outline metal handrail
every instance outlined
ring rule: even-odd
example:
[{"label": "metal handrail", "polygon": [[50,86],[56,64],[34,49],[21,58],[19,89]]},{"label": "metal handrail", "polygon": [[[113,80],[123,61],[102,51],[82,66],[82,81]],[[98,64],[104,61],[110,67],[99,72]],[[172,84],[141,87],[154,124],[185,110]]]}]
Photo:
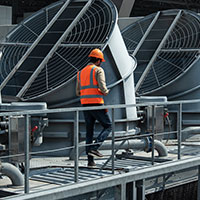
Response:
[{"label": "metal handrail", "polygon": [[[30,131],[28,127],[29,119],[30,116],[36,114],[60,113],[66,112],[75,112],[74,121],[74,146],[70,147],[71,148],[75,148],[75,165],[74,172],[75,176],[74,178],[75,182],[78,182],[79,164],[79,146],[78,142],[79,128],[79,112],[87,110],[112,109],[112,123],[113,127],[112,136],[112,154],[110,158],[108,159],[112,159],[112,172],[114,175],[114,157],[117,151],[114,151],[114,142],[116,141],[115,136],[115,131],[114,127],[115,123],[114,114],[115,109],[131,107],[133,106],[138,107],[142,106],[140,107],[148,106],[152,107],[153,114],[154,116],[154,110],[156,105],[177,105],[179,106],[178,113],[177,127],[178,141],[178,160],[182,159],[181,158],[181,154],[182,124],[182,111],[183,113],[182,106],[183,104],[194,103],[199,103],[200,101],[200,100],[193,100],[187,101],[188,100],[184,101],[162,102],[161,102],[126,105],[116,105],[102,106],[97,108],[95,107],[85,107],[63,108],[54,109],[38,110],[24,111],[16,112],[8,112],[0,113],[0,116],[8,116],[25,115],[26,119],[26,130],[25,134],[26,144],[27,144],[25,150],[25,188],[24,186],[25,193],[29,193],[29,172],[30,164],[29,155],[33,153],[29,153],[29,131]],[[132,136],[139,138],[139,137],[152,136],[152,166],[154,163],[154,157],[155,159],[154,150],[154,142],[155,138],[154,137],[155,133],[154,128],[154,120],[152,120],[152,133],[151,133],[147,135],[142,135]],[[121,138],[122,141],[125,138]],[[162,133],[165,134],[167,133]],[[1,156],[0,159],[2,158]]]}]

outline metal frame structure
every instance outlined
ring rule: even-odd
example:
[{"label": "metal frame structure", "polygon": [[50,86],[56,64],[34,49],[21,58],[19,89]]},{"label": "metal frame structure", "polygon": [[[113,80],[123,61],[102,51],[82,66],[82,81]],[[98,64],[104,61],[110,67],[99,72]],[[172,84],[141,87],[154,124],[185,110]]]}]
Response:
[{"label": "metal frame structure", "polygon": [[[112,123],[113,127],[112,136],[112,156],[108,159],[112,159],[112,171],[113,175],[105,178],[94,180],[87,182],[79,183],[79,146],[78,142],[79,128],[79,112],[86,110],[90,110],[99,109],[94,107],[74,108],[70,108],[56,109],[41,111],[36,111],[10,112],[0,113],[0,116],[7,116],[24,115],[26,118],[26,128],[25,137],[27,141],[29,141],[29,132],[28,125],[30,116],[36,114],[62,113],[73,112],[75,113],[74,118],[74,147],[75,151],[74,168],[74,181],[76,184],[61,187],[53,189],[46,191],[28,194],[29,192],[29,170],[30,164],[29,155],[31,154],[29,151],[29,143],[27,142],[27,146],[26,145],[25,152],[26,157],[25,164],[25,190],[26,195],[20,195],[16,198],[21,199],[41,199],[41,197],[44,199],[58,199],[72,197],[78,194],[82,194],[115,186],[120,185],[121,191],[121,198],[122,200],[126,199],[126,183],[133,183],[133,192],[137,191],[137,197],[134,192],[134,200],[145,200],[145,191],[144,180],[148,178],[156,177],[160,175],[165,175],[170,173],[179,171],[184,169],[188,169],[194,167],[198,167],[198,174],[200,174],[200,158],[198,157],[186,159],[181,159],[181,152],[182,124],[182,104],[200,103],[200,100],[195,100],[191,101],[180,101],[172,102],[154,103],[131,105],[124,105],[102,106],[101,109],[112,109]],[[178,136],[178,153],[176,161],[170,161],[163,164],[158,164],[154,165],[155,156],[152,150],[152,166],[144,169],[133,171],[129,170],[129,172],[125,174],[121,174],[117,175],[114,174],[114,158],[116,151],[114,153],[115,133],[115,124],[114,111],[121,108],[143,106],[148,106],[152,107],[153,114],[156,105],[178,105],[179,109],[177,118],[178,122],[178,128],[177,132]],[[154,139],[155,132],[153,127],[152,129],[152,133],[148,134],[148,136],[152,136],[153,143],[152,144],[152,149],[154,149]],[[137,137],[147,137],[147,135],[134,136]],[[198,191],[198,200],[200,200],[200,191]],[[198,188],[200,184],[200,179],[198,179]],[[12,199],[17,197],[9,198]],[[154,124],[151,125],[154,127]]]}]

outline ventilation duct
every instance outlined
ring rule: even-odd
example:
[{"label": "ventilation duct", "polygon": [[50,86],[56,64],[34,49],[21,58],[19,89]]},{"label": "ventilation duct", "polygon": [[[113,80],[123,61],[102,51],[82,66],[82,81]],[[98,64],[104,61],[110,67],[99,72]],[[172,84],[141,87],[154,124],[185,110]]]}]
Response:
[{"label": "ventilation duct", "polygon": [[[135,78],[136,92],[138,96],[144,95],[167,96],[169,100],[179,100],[200,99],[200,93],[199,69],[200,61],[200,17],[193,12],[184,10],[168,10],[155,13],[144,18],[130,25],[121,32],[130,55],[132,55],[136,57],[138,64],[135,72]],[[193,105],[194,107],[190,105],[187,109],[192,110],[196,110],[198,105]],[[199,104],[198,109],[200,112],[200,106]],[[183,109],[186,109],[185,105]]]}]

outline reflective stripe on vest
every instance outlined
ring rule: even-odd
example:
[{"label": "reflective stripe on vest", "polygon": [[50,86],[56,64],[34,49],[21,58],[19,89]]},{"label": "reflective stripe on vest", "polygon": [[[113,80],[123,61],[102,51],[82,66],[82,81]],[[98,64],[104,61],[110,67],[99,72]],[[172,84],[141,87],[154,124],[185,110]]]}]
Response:
[{"label": "reflective stripe on vest", "polygon": [[[103,98],[103,94],[100,92],[97,84],[97,80],[95,78],[94,73],[96,66],[90,67],[88,67],[92,65],[88,65],[88,66],[78,73],[78,77],[80,85],[80,94],[81,104],[97,104],[95,103],[103,104],[104,102]],[[85,80],[81,79],[81,75],[84,76],[83,73],[87,73],[85,75],[85,77],[88,77],[88,72],[89,74],[89,84],[87,85],[83,85]]]}]

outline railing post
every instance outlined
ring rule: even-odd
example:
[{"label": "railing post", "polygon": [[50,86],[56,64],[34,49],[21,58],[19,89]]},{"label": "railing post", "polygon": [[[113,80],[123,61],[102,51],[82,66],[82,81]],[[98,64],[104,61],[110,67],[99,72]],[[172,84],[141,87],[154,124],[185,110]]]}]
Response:
[{"label": "railing post", "polygon": [[152,109],[152,165],[154,165],[154,161],[155,153],[154,148],[155,150],[155,141],[154,143],[155,137],[155,107],[153,104]]},{"label": "railing post", "polygon": [[114,164],[115,156],[115,124],[114,111],[115,111],[113,107],[112,110],[112,174],[114,174],[114,170],[115,168]]},{"label": "railing post", "polygon": [[78,167],[79,163],[79,144],[78,146],[79,140],[79,111],[75,111],[74,122],[74,149],[75,147],[74,152],[74,175],[75,173],[74,180],[75,182],[79,182],[78,181],[79,165]]},{"label": "railing post", "polygon": [[132,182],[130,182],[126,184],[126,199],[129,200],[137,200],[137,193],[136,182],[134,181]]},{"label": "railing post", "polygon": [[145,200],[145,181],[143,178],[142,180],[136,181],[137,193],[137,200]]},{"label": "railing post", "polygon": [[200,200],[200,166],[198,166],[198,180],[197,193],[197,200]]},{"label": "railing post", "polygon": [[181,149],[182,135],[182,103],[179,103],[181,104],[177,104],[179,105],[178,110],[177,126],[177,130],[178,130],[177,132],[178,136],[177,134],[178,142],[178,159],[181,159]]},{"label": "railing post", "polygon": [[122,183],[124,184],[121,184],[121,200],[126,200],[126,183]]},{"label": "railing post", "polygon": [[[8,143],[9,155],[11,155],[11,129],[9,128],[8,131]],[[9,116],[8,120],[9,118],[9,126],[10,128],[11,126],[11,116]],[[10,164],[12,162],[10,156],[9,159]],[[25,149],[25,146],[24,147]]]},{"label": "railing post", "polygon": [[25,184],[24,191],[25,193],[29,193],[29,179],[30,165],[29,150],[30,147],[29,146],[30,139],[29,124],[29,116],[27,113],[25,116],[25,177],[24,175],[25,179]]}]

